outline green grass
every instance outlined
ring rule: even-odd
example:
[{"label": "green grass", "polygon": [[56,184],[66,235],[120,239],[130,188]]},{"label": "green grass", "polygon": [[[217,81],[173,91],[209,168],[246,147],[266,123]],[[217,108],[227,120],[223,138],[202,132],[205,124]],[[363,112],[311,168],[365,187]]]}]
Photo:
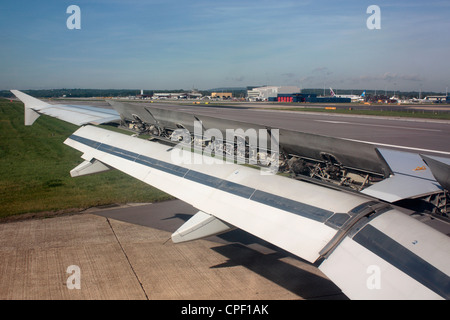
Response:
[{"label": "green grass", "polygon": [[95,175],[74,178],[70,177],[70,170],[83,161],[80,157],[82,153],[65,145],[64,140],[79,127],[50,117],[42,116],[31,126],[24,126],[23,103],[0,100],[0,218],[25,213],[32,213],[50,211],[71,211],[75,209],[83,209],[95,206],[119,203],[138,202],[154,202],[170,199],[170,196],[142,182],[115,170]]},{"label": "green grass", "polygon": [[450,113],[436,112],[416,110],[395,111],[383,110],[365,110],[353,108],[351,109],[340,109],[332,110],[321,108],[304,108],[288,107],[286,108],[273,108],[276,110],[298,111],[313,112],[333,113],[338,114],[361,115],[378,116],[397,117],[420,118],[431,119],[450,120]]}]

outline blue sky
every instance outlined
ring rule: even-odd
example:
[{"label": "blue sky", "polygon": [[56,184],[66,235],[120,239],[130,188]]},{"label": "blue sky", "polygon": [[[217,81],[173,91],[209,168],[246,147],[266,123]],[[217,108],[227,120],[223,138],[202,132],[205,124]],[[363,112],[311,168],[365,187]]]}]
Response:
[{"label": "blue sky", "polygon": [[[87,1],[78,0],[30,1],[17,0],[0,2],[0,89],[85,88],[204,89],[228,86],[273,85],[293,85],[305,88],[336,88],[439,91],[445,91],[450,84],[450,40],[450,1],[370,1],[358,0],[341,2],[331,1],[242,0],[238,1],[192,0],[121,1],[117,0]],[[70,30],[66,27],[67,7],[73,4],[81,8],[81,30]],[[373,3],[381,8],[381,30],[368,30],[366,20],[371,16],[365,11]]]}]

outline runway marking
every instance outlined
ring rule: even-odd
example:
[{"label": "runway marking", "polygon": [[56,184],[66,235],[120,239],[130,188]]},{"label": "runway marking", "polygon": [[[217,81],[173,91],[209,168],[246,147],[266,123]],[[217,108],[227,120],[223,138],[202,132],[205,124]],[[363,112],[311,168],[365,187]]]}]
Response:
[{"label": "runway marking", "polygon": [[323,120],[314,120],[317,122],[322,122],[336,124],[350,124],[349,122],[339,121]]},{"label": "runway marking", "polygon": [[442,151],[427,149],[412,147],[410,147],[395,145],[366,141],[351,139],[343,138],[344,140],[356,142],[365,143],[380,146],[391,147],[400,149],[404,149],[418,151],[434,153],[448,155],[450,155],[450,152]]},{"label": "runway marking", "polygon": [[346,124],[364,126],[381,127],[410,130],[421,131],[441,132],[443,130],[435,129],[415,128],[409,127],[405,127],[386,125],[369,124],[361,123],[348,122],[340,121],[320,120],[314,120],[317,122],[322,122],[336,124]]}]

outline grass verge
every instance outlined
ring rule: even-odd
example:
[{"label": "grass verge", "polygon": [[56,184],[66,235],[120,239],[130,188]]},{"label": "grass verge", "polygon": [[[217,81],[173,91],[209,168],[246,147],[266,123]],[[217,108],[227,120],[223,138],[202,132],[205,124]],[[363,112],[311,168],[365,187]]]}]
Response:
[{"label": "grass verge", "polygon": [[59,212],[63,213],[95,206],[113,204],[119,204],[133,202],[153,202],[171,199],[172,197],[140,181],[130,177],[119,171],[115,170],[100,174],[74,178],[70,177],[69,171],[82,162],[81,153],[65,145],[63,141],[79,127],[50,117],[42,116],[37,120],[33,126],[24,126],[23,104],[19,102],[11,102],[7,100],[0,100],[0,219],[11,216],[25,213],[46,212]]}]

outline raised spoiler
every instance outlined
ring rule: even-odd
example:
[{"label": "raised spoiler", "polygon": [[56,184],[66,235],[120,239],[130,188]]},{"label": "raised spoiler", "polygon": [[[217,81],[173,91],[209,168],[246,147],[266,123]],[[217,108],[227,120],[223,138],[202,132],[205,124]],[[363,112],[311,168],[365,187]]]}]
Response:
[{"label": "raised spoiler", "polygon": [[[283,129],[279,129],[279,143],[284,152],[288,154],[301,155],[304,157],[315,159],[322,159],[321,153],[326,152],[335,155],[345,167],[361,169],[365,171],[372,172],[385,177],[389,176],[390,172],[389,166],[379,156],[376,150],[372,145],[336,138]],[[174,129],[181,125],[190,132],[194,132],[193,122],[197,120],[202,122],[204,129],[213,128],[223,131],[223,136],[226,136],[225,131],[228,129],[240,128],[244,130],[251,129],[269,129],[264,125],[232,120],[202,115],[195,115],[191,113],[178,111],[167,108],[145,106],[115,101],[109,101],[109,103],[124,119],[131,120],[135,120],[136,116],[144,122],[150,124],[154,124],[162,127]]]},{"label": "raised spoiler", "polygon": [[[192,240],[226,231],[232,228],[240,228],[318,266],[349,297],[355,299],[450,299],[450,240],[447,236],[396,210],[388,204],[353,193],[349,193],[277,175],[261,175],[259,170],[231,163],[218,163],[206,156],[188,153],[188,157],[180,157],[181,149],[133,137],[88,125],[77,130],[66,140],[66,144],[82,152],[83,163],[71,171],[72,177],[114,169],[120,170],[192,205],[200,211],[171,236],[175,242]],[[37,115],[53,108],[38,100],[21,93],[12,91],[21,99],[25,99],[25,112],[29,111],[28,125]],[[72,107],[59,106],[57,112],[49,114],[71,122],[80,120],[67,117],[73,112]]]}]

